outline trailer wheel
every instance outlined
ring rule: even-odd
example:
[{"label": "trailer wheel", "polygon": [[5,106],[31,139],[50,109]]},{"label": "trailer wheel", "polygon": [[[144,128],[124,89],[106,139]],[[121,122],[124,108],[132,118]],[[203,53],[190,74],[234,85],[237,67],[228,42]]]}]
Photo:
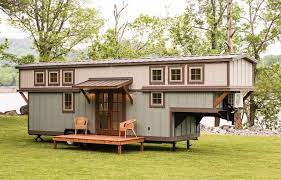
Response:
[{"label": "trailer wheel", "polygon": [[[75,130],[67,129],[69,130],[65,130],[64,135],[68,135],[76,133],[73,131]],[[74,143],[70,141],[66,141],[66,144],[69,145],[73,145]]]},{"label": "trailer wheel", "polygon": [[37,137],[35,139],[36,142],[43,142],[44,141],[42,137],[40,136],[42,135],[37,135]]}]

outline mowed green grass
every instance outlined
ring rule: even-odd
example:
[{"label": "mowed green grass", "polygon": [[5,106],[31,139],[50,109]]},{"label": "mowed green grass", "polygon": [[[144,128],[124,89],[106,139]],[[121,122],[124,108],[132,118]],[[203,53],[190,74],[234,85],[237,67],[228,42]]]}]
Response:
[{"label": "mowed green grass", "polygon": [[0,179],[232,179],[262,179],[281,178],[281,137],[253,137],[202,135],[198,141],[192,141],[192,148],[188,151],[184,142],[176,144],[178,148],[176,152],[171,152],[171,144],[145,144],[145,152],[139,152],[139,145],[129,145],[122,155],[117,155],[115,147],[108,146],[76,147],[59,144],[57,149],[53,149],[51,138],[44,137],[47,142],[40,143],[34,142],[34,137],[27,134],[27,116],[15,117],[10,117],[0,116]]}]

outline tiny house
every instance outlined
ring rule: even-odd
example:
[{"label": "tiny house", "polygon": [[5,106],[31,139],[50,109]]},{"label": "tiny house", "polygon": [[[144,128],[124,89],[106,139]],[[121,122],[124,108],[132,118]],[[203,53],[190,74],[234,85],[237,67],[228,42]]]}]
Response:
[{"label": "tiny house", "polygon": [[89,121],[88,127],[89,133],[94,134],[117,135],[120,122],[132,118],[136,118],[136,132],[138,136],[143,136],[145,141],[162,142],[171,142],[195,140],[200,136],[200,120],[205,116],[212,116],[234,121],[234,111],[244,105],[243,101],[254,89],[254,73],[256,60],[244,55],[211,55],[209,56],[170,57],[89,61],[73,62],[58,62],[27,64],[18,66],[19,72],[19,92],[24,96],[23,92],[28,92],[26,99],[29,105],[28,126],[28,134],[33,135],[57,135],[73,133],[73,119],[78,116],[88,117]]}]

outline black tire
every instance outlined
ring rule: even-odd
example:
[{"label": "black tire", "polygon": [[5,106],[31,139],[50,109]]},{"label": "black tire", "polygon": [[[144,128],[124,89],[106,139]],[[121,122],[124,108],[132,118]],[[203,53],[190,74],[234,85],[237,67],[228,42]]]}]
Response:
[{"label": "black tire", "polygon": [[[71,130],[65,130],[64,135],[68,135],[76,133],[74,132],[76,131],[69,129]],[[75,145],[76,146],[80,144],[78,143],[72,143],[74,142],[67,141],[66,144],[69,145]]]}]

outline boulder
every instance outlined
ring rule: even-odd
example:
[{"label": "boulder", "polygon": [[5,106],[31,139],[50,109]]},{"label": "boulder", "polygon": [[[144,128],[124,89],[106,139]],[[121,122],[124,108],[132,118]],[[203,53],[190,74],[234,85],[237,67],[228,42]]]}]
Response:
[{"label": "boulder", "polygon": [[10,110],[12,111],[7,111],[6,110],[5,115],[14,116],[18,115],[16,111],[17,110]]},{"label": "boulder", "polygon": [[233,126],[231,125],[222,125],[220,128],[224,130],[234,129],[233,128]]},{"label": "boulder", "polygon": [[25,105],[20,108],[20,113],[23,115],[27,115],[28,113],[28,105]]}]

